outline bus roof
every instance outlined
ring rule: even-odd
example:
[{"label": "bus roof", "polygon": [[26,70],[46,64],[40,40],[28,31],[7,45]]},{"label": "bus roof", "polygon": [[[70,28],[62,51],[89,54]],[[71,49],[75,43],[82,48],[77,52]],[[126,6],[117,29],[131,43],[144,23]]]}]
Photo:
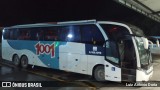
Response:
[{"label": "bus roof", "polygon": [[59,22],[55,22],[49,23],[51,22],[47,23],[39,23],[31,24],[17,25],[9,27],[6,28],[21,28],[34,27],[38,27],[51,26],[58,26],[62,25],[75,24],[85,24],[83,23],[87,24],[92,23],[96,23],[96,20],[92,19],[94,20],[85,20],[75,21],[71,21]]},{"label": "bus roof", "polygon": [[117,22],[109,21],[97,21],[94,19],[90,20],[87,20],[73,21],[57,22],[42,23],[28,24],[21,25],[17,25],[9,27],[5,27],[8,28],[23,28],[36,27],[43,27],[56,26],[67,25],[71,25],[75,24],[73,25],[82,24],[94,24],[98,22],[102,22],[115,23],[126,25],[129,25],[126,23]]}]

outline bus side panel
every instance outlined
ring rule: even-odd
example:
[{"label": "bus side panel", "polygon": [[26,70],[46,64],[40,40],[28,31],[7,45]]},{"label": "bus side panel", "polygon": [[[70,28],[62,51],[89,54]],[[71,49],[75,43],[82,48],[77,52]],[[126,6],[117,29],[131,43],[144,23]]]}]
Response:
[{"label": "bus side panel", "polygon": [[99,64],[104,65],[104,57],[102,56],[98,56],[88,55],[88,75],[92,75],[92,73],[94,66],[95,66]]},{"label": "bus side panel", "polygon": [[59,55],[59,47],[60,43],[59,42],[43,41],[32,41],[16,40],[8,40],[7,42],[9,43],[9,47],[12,47],[8,49],[13,50],[11,51],[12,55],[10,55],[10,57],[15,53],[19,55],[20,58],[22,54],[27,56],[29,60],[29,64],[31,64],[39,66],[46,67],[50,68],[59,69],[59,59],[58,61]]},{"label": "bus side panel", "polygon": [[[68,71],[80,73],[87,74],[87,55],[85,55],[85,44],[70,42],[60,42],[42,41],[36,41],[18,40],[8,40],[3,43],[8,45],[2,45],[7,47],[7,50],[3,50],[4,52],[4,59],[10,60],[11,61],[14,54],[17,54],[20,58],[22,55],[26,55],[28,57],[29,63],[29,64],[34,65],[51,68],[63,70],[67,70]],[[5,51],[7,51],[7,54],[5,54]]]},{"label": "bus side panel", "polygon": [[152,77],[153,73],[153,65],[151,66],[150,67],[148,70],[136,70],[136,75],[137,73],[136,77],[136,81],[150,81],[148,80]]},{"label": "bus side panel", "polygon": [[104,57],[105,54],[104,51],[105,50],[103,46],[94,45],[90,44],[86,44],[85,47],[85,52],[87,56],[88,60],[88,74],[91,75],[92,75],[93,68],[97,65],[104,65],[104,60],[105,62]]},{"label": "bus side panel", "polygon": [[58,48],[60,48],[60,57],[59,61],[60,67],[61,70],[65,70],[67,71],[80,73],[87,74],[87,56],[85,54],[85,44],[79,43],[69,42],[68,41],[66,45],[62,45]]},{"label": "bus side panel", "polygon": [[[3,47],[2,51],[3,53],[2,54],[2,58],[6,60],[12,61],[13,55],[16,54],[19,56],[20,59],[22,55],[26,55],[27,56],[29,61],[28,60],[28,64],[41,66],[44,67],[48,67],[46,65],[42,63],[40,59],[39,59],[35,53],[30,50],[29,49],[30,45],[27,45],[29,43],[25,44],[27,43],[21,41],[7,40],[3,40],[2,43],[3,41],[2,49]],[[25,48],[23,47],[25,45],[27,46]]]},{"label": "bus side panel", "polygon": [[12,50],[8,48],[11,47],[9,45],[7,41],[8,40],[3,40],[2,38],[2,59],[3,59],[7,60],[12,61],[11,51],[9,50]]}]

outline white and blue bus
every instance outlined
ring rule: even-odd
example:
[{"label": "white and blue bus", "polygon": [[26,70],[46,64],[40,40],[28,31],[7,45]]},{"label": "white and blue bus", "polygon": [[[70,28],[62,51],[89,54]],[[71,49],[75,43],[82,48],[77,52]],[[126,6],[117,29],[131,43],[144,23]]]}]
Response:
[{"label": "white and blue bus", "polygon": [[74,21],[51,23],[28,24],[26,25],[18,25],[4,28],[2,38],[2,59],[12,61],[16,66],[20,66],[25,69],[29,65],[33,65],[50,68],[61,70],[78,73],[95,76],[94,77],[96,80],[101,81],[106,80],[119,82],[126,81],[132,82],[137,81],[148,81],[153,73],[153,68],[152,59],[148,45],[148,39],[144,37],[144,35],[142,31],[134,26],[127,24],[120,23],[116,22],[105,21],[87,20],[80,21]]}]

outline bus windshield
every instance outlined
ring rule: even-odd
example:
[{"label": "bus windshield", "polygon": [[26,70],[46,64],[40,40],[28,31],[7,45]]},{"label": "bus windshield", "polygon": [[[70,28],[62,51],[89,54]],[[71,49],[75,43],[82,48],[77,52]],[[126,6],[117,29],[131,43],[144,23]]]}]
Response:
[{"label": "bus windshield", "polygon": [[[133,26],[129,26],[132,32],[131,34],[129,31],[130,30],[126,30],[128,29],[122,26],[107,24],[101,24],[102,27],[106,33],[110,41],[111,40],[116,41],[118,44],[119,40],[123,40],[124,42],[124,47],[125,45],[124,52],[127,52],[125,53],[127,54],[124,53],[124,62],[126,58],[128,61],[131,57],[134,58],[135,58],[135,52],[132,53],[131,51],[136,48],[138,49],[140,62],[141,63],[141,67],[146,67],[144,66],[149,65],[150,61],[150,53],[148,49],[147,51],[144,47],[144,44],[141,37],[145,37],[143,31]],[[134,47],[133,42],[131,37],[133,37],[135,39],[137,46],[138,47]],[[129,56],[128,54],[129,53],[133,55]],[[120,59],[121,58],[121,54],[119,51],[120,55]],[[128,52],[127,51],[127,50],[131,50]],[[130,60],[132,61],[136,60],[134,59],[135,60]],[[121,48],[120,46],[119,49]],[[129,58],[126,57],[128,56]],[[132,44],[132,48],[131,46]],[[126,48],[128,49],[125,49]]]},{"label": "bus windshield", "polygon": [[144,48],[144,44],[142,38],[140,37],[145,37],[145,36],[142,30],[134,26],[130,26],[130,27],[132,31],[135,36],[135,39],[139,53],[140,60],[141,66],[142,67],[146,67],[144,66],[150,65],[148,64],[152,61],[150,61],[151,55],[149,51],[150,50],[148,50]]},{"label": "bus windshield", "polygon": [[136,42],[138,49],[140,58],[140,62],[142,67],[148,65],[149,65],[150,61],[150,54],[149,50],[147,50],[145,49],[143,44],[144,44],[141,38],[139,37],[135,37]]},{"label": "bus windshield", "polygon": [[[149,51],[149,50],[144,48],[144,44],[142,38],[141,37],[145,37],[144,33],[143,32],[143,31],[138,28],[134,27],[130,27],[132,31],[135,35],[138,35],[134,37],[136,38],[135,39],[137,46],[137,48],[139,52],[140,61],[141,65],[141,67],[144,67],[149,65],[151,61],[150,62],[151,56],[151,55]],[[140,36],[140,37],[136,37],[139,36]]]},{"label": "bus windshield", "polygon": [[[101,25],[103,29],[107,35],[110,46],[109,49],[110,47],[112,55],[106,55],[106,59],[110,61],[111,61],[111,63],[115,61],[108,58],[107,57],[109,56],[113,58],[114,58],[118,59],[117,58],[121,61],[121,65],[125,67],[123,68],[126,68],[135,69],[137,64],[136,63],[136,56],[135,47],[132,40],[132,36],[128,29],[122,26],[109,24],[101,24]],[[114,45],[112,44],[113,42],[114,44]],[[119,64],[120,66],[120,63]]]}]

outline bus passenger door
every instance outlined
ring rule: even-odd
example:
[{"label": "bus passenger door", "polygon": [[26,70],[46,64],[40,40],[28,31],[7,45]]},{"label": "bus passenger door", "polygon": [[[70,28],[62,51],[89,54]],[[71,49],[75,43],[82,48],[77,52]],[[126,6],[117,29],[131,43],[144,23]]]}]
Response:
[{"label": "bus passenger door", "polygon": [[119,62],[120,64],[120,62],[117,46],[115,42],[111,41],[107,41],[105,46],[106,48],[105,63],[104,68],[105,66],[105,80],[113,81],[117,82],[121,82],[121,70]]}]

